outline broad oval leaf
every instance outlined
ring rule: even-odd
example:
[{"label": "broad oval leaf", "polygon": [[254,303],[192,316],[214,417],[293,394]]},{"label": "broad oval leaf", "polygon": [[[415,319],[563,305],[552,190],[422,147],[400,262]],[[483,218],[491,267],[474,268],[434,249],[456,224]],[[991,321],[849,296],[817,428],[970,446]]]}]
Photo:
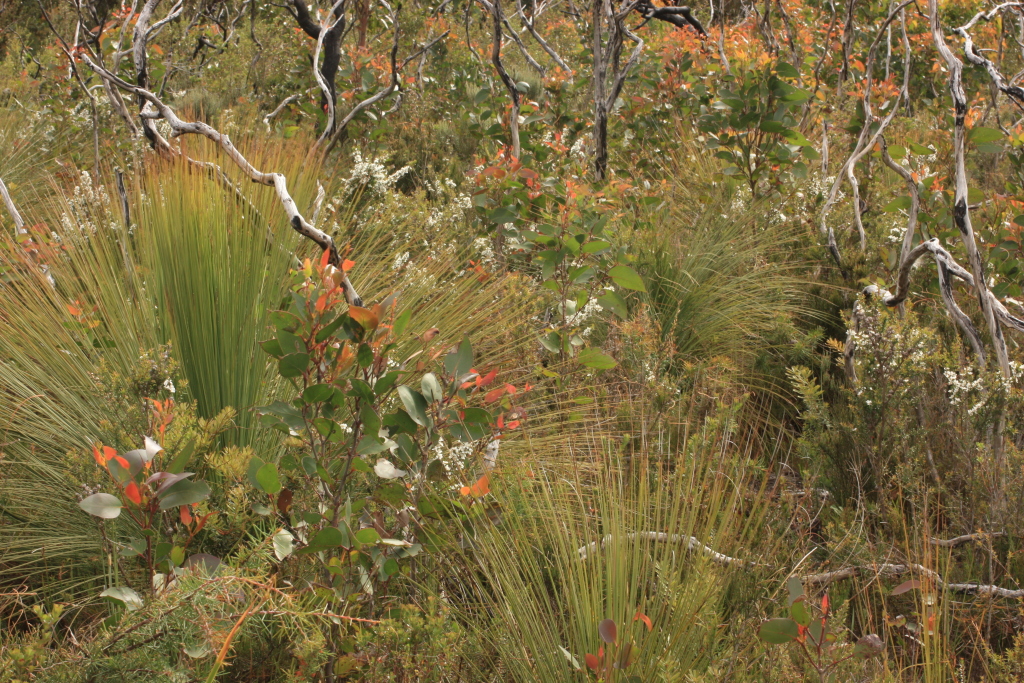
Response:
[{"label": "broad oval leaf", "polygon": [[143,599],[132,589],[125,586],[118,586],[105,589],[99,596],[121,603],[130,611],[135,611],[143,607]]},{"label": "broad oval leaf", "polygon": [[299,353],[293,353],[286,355],[279,360],[279,372],[282,377],[289,378],[300,377],[309,365],[309,354],[304,352]]},{"label": "broad oval leaf", "polygon": [[631,290],[645,292],[647,291],[642,279],[631,266],[619,265],[610,269],[607,274],[618,286]]},{"label": "broad oval leaf", "polygon": [[598,349],[589,348],[579,352],[578,361],[586,367],[599,370],[609,369],[614,367],[618,364],[612,357],[604,353]]},{"label": "broad oval leaf", "polygon": [[409,416],[418,424],[422,426],[428,426],[429,420],[427,413],[428,404],[426,400],[420,393],[415,391],[407,386],[402,385],[397,388],[398,394]]},{"label": "broad oval leaf", "polygon": [[776,618],[767,621],[762,624],[758,631],[758,637],[765,642],[773,644],[785,644],[796,640],[799,636],[799,628],[797,623],[791,619],[785,618]]},{"label": "broad oval leaf", "polygon": [[257,470],[255,477],[259,487],[262,491],[273,496],[283,488],[278,475],[276,464],[272,463],[266,463]]},{"label": "broad oval leaf", "polygon": [[87,497],[79,503],[79,507],[89,514],[105,519],[113,519],[119,517],[122,507],[121,502],[115,496],[105,493],[97,493]]},{"label": "broad oval leaf", "polygon": [[186,479],[177,483],[171,487],[165,492],[160,501],[160,510],[170,509],[203,501],[210,495],[210,487],[204,482],[194,482]]},{"label": "broad oval leaf", "polygon": [[616,642],[617,638],[617,628],[613,619],[603,619],[598,626],[599,637],[606,643],[611,644]]},{"label": "broad oval leaf", "polygon": [[273,536],[273,544],[275,557],[280,561],[283,560],[292,554],[294,537],[286,529],[281,529]]}]

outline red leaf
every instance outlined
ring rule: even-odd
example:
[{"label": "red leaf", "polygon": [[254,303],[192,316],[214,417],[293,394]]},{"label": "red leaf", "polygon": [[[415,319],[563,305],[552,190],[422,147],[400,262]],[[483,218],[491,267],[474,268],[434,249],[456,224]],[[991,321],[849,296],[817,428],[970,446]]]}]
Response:
[{"label": "red leaf", "polygon": [[325,293],[320,296],[317,301],[315,305],[315,310],[318,312],[322,312],[326,309],[327,305],[328,295]]},{"label": "red leaf", "polygon": [[130,470],[130,466],[127,460],[120,456],[115,455],[113,458],[118,464],[126,470]]},{"label": "red leaf", "polygon": [[649,632],[652,631],[653,627],[651,619],[646,615],[642,613],[638,610],[634,617],[634,621],[641,620],[646,626]]},{"label": "red leaf", "polygon": [[342,263],[342,269],[345,273],[349,272],[352,267],[354,267],[355,263],[353,260],[344,259]]},{"label": "red leaf", "polygon": [[125,489],[125,494],[131,501],[137,505],[141,504],[142,499],[138,487],[135,482],[130,482]]},{"label": "red leaf", "polygon": [[98,447],[93,446],[93,452],[94,458],[98,465],[102,467],[105,466],[105,460],[102,455]]},{"label": "red leaf", "polygon": [[187,505],[182,505],[179,509],[179,513],[182,524],[189,525],[194,520]]},{"label": "red leaf", "polygon": [[497,419],[497,425],[498,429],[504,429],[505,427],[504,418],[504,414],[501,414]]},{"label": "red leaf", "polygon": [[484,387],[488,385],[493,382],[496,377],[498,373],[497,369],[490,371],[487,375],[481,377],[477,377],[476,381],[477,387]]},{"label": "red leaf", "polygon": [[485,403],[489,404],[494,402],[500,399],[504,395],[506,391],[506,387],[503,386],[496,389],[492,390],[485,395]]},{"label": "red leaf", "polygon": [[588,668],[595,672],[595,673],[599,671],[600,666],[600,662],[597,656],[587,653],[585,656],[585,662]]},{"label": "red leaf", "polygon": [[829,604],[829,598],[827,593],[823,595],[821,603],[821,610],[824,615],[828,616]]},{"label": "red leaf", "polygon": [[510,422],[507,424],[508,429],[513,430],[519,427],[520,426],[520,422],[519,420],[515,420]]},{"label": "red leaf", "polygon": [[196,526],[195,533],[198,533],[205,525],[209,518],[215,514],[215,512],[210,512],[198,519],[198,522]]},{"label": "red leaf", "polygon": [[330,249],[325,249],[322,254],[320,261],[320,266],[321,270],[325,268],[328,264],[330,259]]},{"label": "red leaf", "polygon": [[277,505],[280,512],[286,514],[292,505],[294,493],[288,489],[284,489],[278,494]]},{"label": "red leaf", "polygon": [[510,384],[506,384],[505,387],[509,394],[514,396],[517,392],[517,391],[516,387]]}]

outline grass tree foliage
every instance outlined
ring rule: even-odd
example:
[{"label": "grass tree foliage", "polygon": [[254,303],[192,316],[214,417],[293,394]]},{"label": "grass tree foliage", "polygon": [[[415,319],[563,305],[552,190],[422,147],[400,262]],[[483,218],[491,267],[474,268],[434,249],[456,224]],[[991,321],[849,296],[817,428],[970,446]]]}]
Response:
[{"label": "grass tree foliage", "polygon": [[0,3],[0,682],[29,681],[1018,681],[1024,674],[1022,533],[1024,129],[1020,119],[1023,15],[1015,3],[728,2],[688,8],[612,2],[262,3],[254,0]]}]

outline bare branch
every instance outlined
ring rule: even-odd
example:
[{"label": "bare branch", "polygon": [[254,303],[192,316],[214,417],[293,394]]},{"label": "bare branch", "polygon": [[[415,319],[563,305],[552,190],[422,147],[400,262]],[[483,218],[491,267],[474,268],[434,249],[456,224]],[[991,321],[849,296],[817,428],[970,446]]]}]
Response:
[{"label": "bare branch", "polygon": [[17,234],[26,234],[27,231],[24,226],[24,221],[12,199],[5,184],[0,177],[0,196],[2,196],[8,212],[11,216],[14,222],[15,227]]},{"label": "bare branch", "polygon": [[[696,537],[677,534],[668,534],[663,532],[645,531],[643,532],[627,533],[619,537],[633,540],[640,539],[644,540],[677,544],[685,543],[689,551],[697,550],[708,556],[712,562],[726,566],[747,567],[759,566],[758,563],[746,561],[719,553],[701,542]],[[579,548],[577,552],[582,560],[586,560],[598,550],[615,540],[616,536],[608,534],[599,541],[595,541]]]},{"label": "bare branch", "polygon": [[[323,250],[329,252],[329,263],[340,267],[341,257],[331,236],[319,230],[302,216],[288,191],[287,179],[283,174],[259,171],[240,153],[227,136],[201,121],[187,122],[180,119],[173,110],[154,94],[142,87],[128,83],[97,64],[87,55],[83,55],[83,61],[102,78],[106,79],[121,89],[134,94],[147,103],[147,109],[141,115],[148,120],[163,119],[169,124],[175,137],[187,134],[196,134],[207,138],[219,145],[225,154],[254,182],[273,187],[294,230],[315,243]],[[343,285],[347,301],[353,305],[361,305],[361,299],[348,278],[343,276]]]},{"label": "bare branch", "polygon": [[[976,242],[967,201],[968,188],[965,161],[965,121],[968,105],[962,82],[962,63],[947,46],[939,20],[937,0],[929,0],[930,21],[933,40],[948,69],[949,75],[949,87],[954,107],[954,140],[953,145],[955,172],[954,204],[952,213],[954,222],[958,229],[967,252],[970,265],[974,278],[974,287],[991,336],[997,360],[1005,378],[1010,376],[1009,360],[1001,326],[998,324],[996,312],[985,279],[984,267]],[[997,448],[997,458],[1001,458],[1000,448]]]},{"label": "bare branch", "polygon": [[554,61],[563,71],[571,77],[572,71],[559,55],[539,33],[536,29],[535,24],[535,17],[531,17],[528,21],[524,11],[521,0],[516,0],[517,13],[523,25],[533,37],[541,47]]},{"label": "bare branch", "polygon": [[521,96],[516,84],[505,69],[501,59],[501,54],[504,18],[499,0],[488,1],[480,0],[490,10],[493,20],[493,35],[491,60],[502,82],[509,94],[512,105],[509,115],[509,123],[512,152],[513,158],[518,159],[521,155],[521,146],[519,134],[519,116]]},{"label": "bare branch", "polygon": [[929,539],[930,544],[935,546],[947,548],[952,548],[972,542],[981,542],[993,538],[1006,536],[1006,532],[994,532],[992,533],[977,533],[961,535],[947,540],[933,538]]}]

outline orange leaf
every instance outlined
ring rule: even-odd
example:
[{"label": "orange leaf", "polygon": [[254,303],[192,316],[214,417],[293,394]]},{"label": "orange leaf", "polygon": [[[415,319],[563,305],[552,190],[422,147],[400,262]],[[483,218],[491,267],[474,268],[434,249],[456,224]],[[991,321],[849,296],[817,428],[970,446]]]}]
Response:
[{"label": "orange leaf", "polygon": [[190,512],[188,505],[181,505],[179,509],[179,514],[182,524],[188,525],[192,523],[193,518]]},{"label": "orange leaf", "polygon": [[489,392],[485,395],[485,403],[492,403],[498,400],[503,396],[506,391],[506,387],[502,386],[493,390]]},{"label": "orange leaf", "polygon": [[515,420],[510,422],[507,424],[508,429],[513,430],[519,427],[520,426],[520,422],[519,420]]},{"label": "orange leaf", "polygon": [[368,332],[376,329],[379,324],[379,319],[371,310],[356,306],[350,306],[348,312],[350,317],[360,324]]},{"label": "orange leaf", "polygon": [[120,456],[115,455],[113,458],[118,464],[126,470],[129,470],[130,466],[127,460]]},{"label": "orange leaf", "polygon": [[354,261],[348,259],[344,259],[342,263],[342,271],[346,273],[355,265]]},{"label": "orange leaf", "polygon": [[481,377],[477,377],[476,382],[478,387],[484,387],[488,385],[493,382],[496,377],[498,373],[497,369],[490,371],[487,375]]},{"label": "orange leaf", "polygon": [[95,460],[100,467],[105,466],[105,460],[101,454],[100,450],[94,445],[92,449]]},{"label": "orange leaf", "polygon": [[315,304],[315,308],[317,312],[322,312],[326,309],[327,305],[328,295],[325,293],[320,296]]},{"label": "orange leaf", "polygon": [[635,615],[633,621],[641,620],[645,624],[649,632],[653,630],[653,626],[650,618],[646,615],[642,613],[638,610]]},{"label": "orange leaf", "polygon": [[70,314],[74,316],[80,316],[82,313],[82,309],[72,305],[68,303],[67,309]]},{"label": "orange leaf", "polygon": [[506,384],[505,387],[510,395],[515,395],[517,392],[517,388],[510,384]]},{"label": "orange leaf", "polygon": [[209,518],[215,514],[215,512],[210,512],[198,519],[198,522],[196,526],[195,533],[198,533],[205,525]]},{"label": "orange leaf", "polygon": [[325,249],[322,254],[320,261],[320,268],[323,269],[329,264],[330,258],[330,249]]},{"label": "orange leaf", "polygon": [[117,454],[115,448],[103,446],[103,454],[106,462],[114,458]]},{"label": "orange leaf", "polygon": [[829,598],[827,593],[823,595],[821,603],[821,610],[823,614],[827,615],[829,608]]},{"label": "orange leaf", "polygon": [[137,505],[141,504],[141,496],[138,487],[135,482],[131,482],[125,489],[125,494],[131,501]]},{"label": "orange leaf", "polygon": [[484,475],[476,482],[470,486],[461,488],[460,493],[465,496],[481,497],[490,492],[489,483],[489,475]]},{"label": "orange leaf", "polygon": [[500,430],[505,428],[504,418],[504,414],[501,414],[497,419],[497,426]]}]

